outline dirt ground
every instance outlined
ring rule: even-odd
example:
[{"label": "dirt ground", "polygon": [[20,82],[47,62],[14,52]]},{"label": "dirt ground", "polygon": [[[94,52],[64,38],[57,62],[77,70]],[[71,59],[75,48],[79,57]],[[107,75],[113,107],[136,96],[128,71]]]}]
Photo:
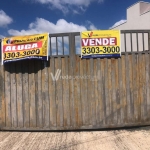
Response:
[{"label": "dirt ground", "polygon": [[140,127],[142,128],[126,129],[119,130],[99,131],[93,131],[73,132],[0,132],[0,150],[150,150],[150,127]]}]

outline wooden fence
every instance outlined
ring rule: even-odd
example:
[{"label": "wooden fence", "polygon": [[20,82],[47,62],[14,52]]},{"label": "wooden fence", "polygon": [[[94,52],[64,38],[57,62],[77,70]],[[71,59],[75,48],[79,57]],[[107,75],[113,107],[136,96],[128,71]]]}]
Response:
[{"label": "wooden fence", "polygon": [[[142,46],[142,51],[137,48],[137,52],[131,48],[131,52],[127,52],[127,43],[128,39],[124,35],[125,47],[125,52],[123,52],[121,58],[109,58],[81,59],[80,55],[76,54],[78,47],[78,40],[79,33],[67,33],[63,34],[58,34],[50,35],[50,61],[37,61],[39,60],[22,61],[5,64],[4,66],[0,66],[0,130],[64,130],[87,129],[107,128],[144,125],[150,125],[150,50],[150,46],[148,41],[147,49],[144,48],[147,46]],[[150,40],[150,31],[122,31],[122,34],[142,34],[144,39],[146,33],[147,40]],[[132,48],[135,41],[132,45],[132,37],[130,43]],[[55,56],[53,50],[57,51]],[[59,51],[61,47],[62,52]],[[51,47],[56,46],[54,49]],[[58,41],[61,39],[62,42]],[[69,50],[67,54],[67,49]]]}]

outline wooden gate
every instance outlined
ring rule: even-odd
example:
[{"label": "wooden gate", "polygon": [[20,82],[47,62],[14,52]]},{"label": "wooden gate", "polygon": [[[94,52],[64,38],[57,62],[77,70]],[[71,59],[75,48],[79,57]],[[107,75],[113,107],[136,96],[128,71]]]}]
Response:
[{"label": "wooden gate", "polygon": [[40,61],[36,60],[20,61],[0,66],[0,130],[59,130],[92,129],[132,126],[145,125],[150,125],[150,43],[150,31],[122,31],[122,47],[123,51],[120,59],[110,58],[81,59],[78,53],[80,40],[79,33],[50,34],[50,61]]}]

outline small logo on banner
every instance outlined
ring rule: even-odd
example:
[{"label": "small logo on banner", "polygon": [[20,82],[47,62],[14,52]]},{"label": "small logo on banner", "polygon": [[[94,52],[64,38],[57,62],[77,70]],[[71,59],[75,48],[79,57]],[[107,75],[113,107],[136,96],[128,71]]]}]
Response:
[{"label": "small logo on banner", "polygon": [[92,38],[93,32],[90,32],[90,34],[88,34],[89,39],[91,36]]}]

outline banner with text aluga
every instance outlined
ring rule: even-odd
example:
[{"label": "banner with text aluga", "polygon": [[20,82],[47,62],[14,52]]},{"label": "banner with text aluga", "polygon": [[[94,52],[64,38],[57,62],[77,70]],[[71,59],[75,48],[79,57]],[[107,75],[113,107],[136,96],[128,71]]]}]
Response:
[{"label": "banner with text aluga", "polygon": [[49,35],[48,33],[45,33],[41,34],[31,35],[23,36],[7,37],[3,39],[2,40],[2,56],[2,64],[7,63],[5,62],[10,62],[27,59],[33,59],[48,60],[48,56],[49,42]]},{"label": "banner with text aluga", "polygon": [[81,58],[99,58],[104,57],[102,58],[120,57],[121,55],[121,46],[120,31],[118,30],[97,30],[93,31],[87,31],[81,32]]}]

